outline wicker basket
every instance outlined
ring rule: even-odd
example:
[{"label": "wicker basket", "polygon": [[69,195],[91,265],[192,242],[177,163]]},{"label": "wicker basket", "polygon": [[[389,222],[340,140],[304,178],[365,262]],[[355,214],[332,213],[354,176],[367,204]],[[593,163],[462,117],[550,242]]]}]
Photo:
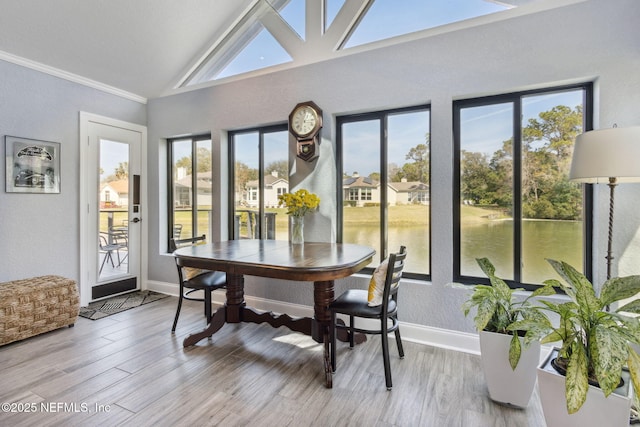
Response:
[{"label": "wicker basket", "polygon": [[66,326],[73,326],[78,316],[79,308],[79,297],[75,281],[59,276],[50,275],[26,279],[0,283],[0,345],[20,340]]}]

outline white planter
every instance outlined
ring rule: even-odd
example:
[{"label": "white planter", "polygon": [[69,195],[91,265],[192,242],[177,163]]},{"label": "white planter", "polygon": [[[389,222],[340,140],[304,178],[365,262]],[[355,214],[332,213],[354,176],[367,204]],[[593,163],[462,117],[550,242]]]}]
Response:
[{"label": "white planter", "polygon": [[[523,408],[527,406],[536,383],[536,368],[540,362],[540,342],[533,342],[528,348],[523,349],[520,360],[515,370],[511,368],[509,361],[509,346],[512,336],[490,332],[480,331],[481,360],[490,397],[493,401],[513,407]],[[520,340],[522,345],[522,337]]]},{"label": "white planter", "polygon": [[628,427],[633,389],[628,371],[623,371],[622,376],[625,383],[606,398],[600,388],[589,386],[587,398],[582,407],[575,414],[568,414],[566,407],[565,386],[565,377],[557,373],[551,365],[551,360],[557,356],[557,349],[554,349],[545,360],[537,369],[539,393],[547,427],[569,427],[574,426],[587,427],[591,426],[596,427]]}]

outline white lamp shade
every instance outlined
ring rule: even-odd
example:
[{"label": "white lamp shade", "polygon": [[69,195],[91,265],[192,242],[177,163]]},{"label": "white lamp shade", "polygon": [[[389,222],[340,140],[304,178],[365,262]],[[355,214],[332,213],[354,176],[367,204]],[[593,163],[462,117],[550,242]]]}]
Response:
[{"label": "white lamp shade", "polygon": [[618,183],[627,182],[640,182],[640,126],[623,128],[611,128],[586,132],[578,136],[575,143],[569,179],[573,181],[591,183],[608,183],[610,178],[616,177]]}]

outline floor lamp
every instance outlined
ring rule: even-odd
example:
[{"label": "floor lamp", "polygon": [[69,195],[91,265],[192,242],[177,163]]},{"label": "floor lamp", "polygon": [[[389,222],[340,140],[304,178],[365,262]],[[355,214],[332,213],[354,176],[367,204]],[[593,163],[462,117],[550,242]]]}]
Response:
[{"label": "floor lamp", "polygon": [[576,182],[595,183],[607,183],[610,189],[608,235],[607,258],[607,279],[611,279],[611,270],[613,257],[612,250],[614,206],[614,190],[618,183],[640,182],[640,126],[623,128],[616,127],[586,132],[576,137],[569,179]]}]

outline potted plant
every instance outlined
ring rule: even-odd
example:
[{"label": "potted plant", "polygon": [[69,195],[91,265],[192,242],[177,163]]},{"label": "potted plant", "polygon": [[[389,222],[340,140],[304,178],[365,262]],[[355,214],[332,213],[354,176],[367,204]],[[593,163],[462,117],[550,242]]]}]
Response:
[{"label": "potted plant", "polygon": [[526,298],[518,300],[514,292],[522,289],[512,289],[501,279],[495,275],[495,268],[488,258],[475,259],[482,270],[490,280],[491,285],[476,285],[470,298],[464,304],[462,308],[466,317],[474,306],[476,310],[474,322],[480,336],[481,360],[490,398],[494,401],[511,406],[523,408],[527,406],[536,383],[536,367],[540,361],[540,347],[538,331],[532,330],[526,333],[519,333],[510,326],[519,321],[536,320],[542,323],[544,316],[530,300],[535,297],[554,294],[555,290],[550,285],[541,287]]},{"label": "potted plant", "polygon": [[[630,378],[636,390],[640,390],[640,357],[632,345],[640,343],[640,320],[621,313],[640,313],[640,301],[635,300],[613,311],[608,310],[612,304],[634,296],[640,291],[640,276],[631,276],[606,280],[598,297],[592,284],[588,279],[569,264],[553,260],[547,260],[566,283],[553,278],[544,282],[546,286],[558,287],[566,293],[570,300],[559,304],[543,301],[544,309],[556,314],[558,318],[558,326],[554,327],[546,316],[520,320],[510,325],[510,329],[534,331],[542,336],[542,344],[561,341],[561,347],[556,349],[538,368],[538,381],[543,409],[548,426],[588,425],[628,426],[630,413],[632,389],[628,383]],[[626,376],[625,384],[621,385],[621,376]]]}]

